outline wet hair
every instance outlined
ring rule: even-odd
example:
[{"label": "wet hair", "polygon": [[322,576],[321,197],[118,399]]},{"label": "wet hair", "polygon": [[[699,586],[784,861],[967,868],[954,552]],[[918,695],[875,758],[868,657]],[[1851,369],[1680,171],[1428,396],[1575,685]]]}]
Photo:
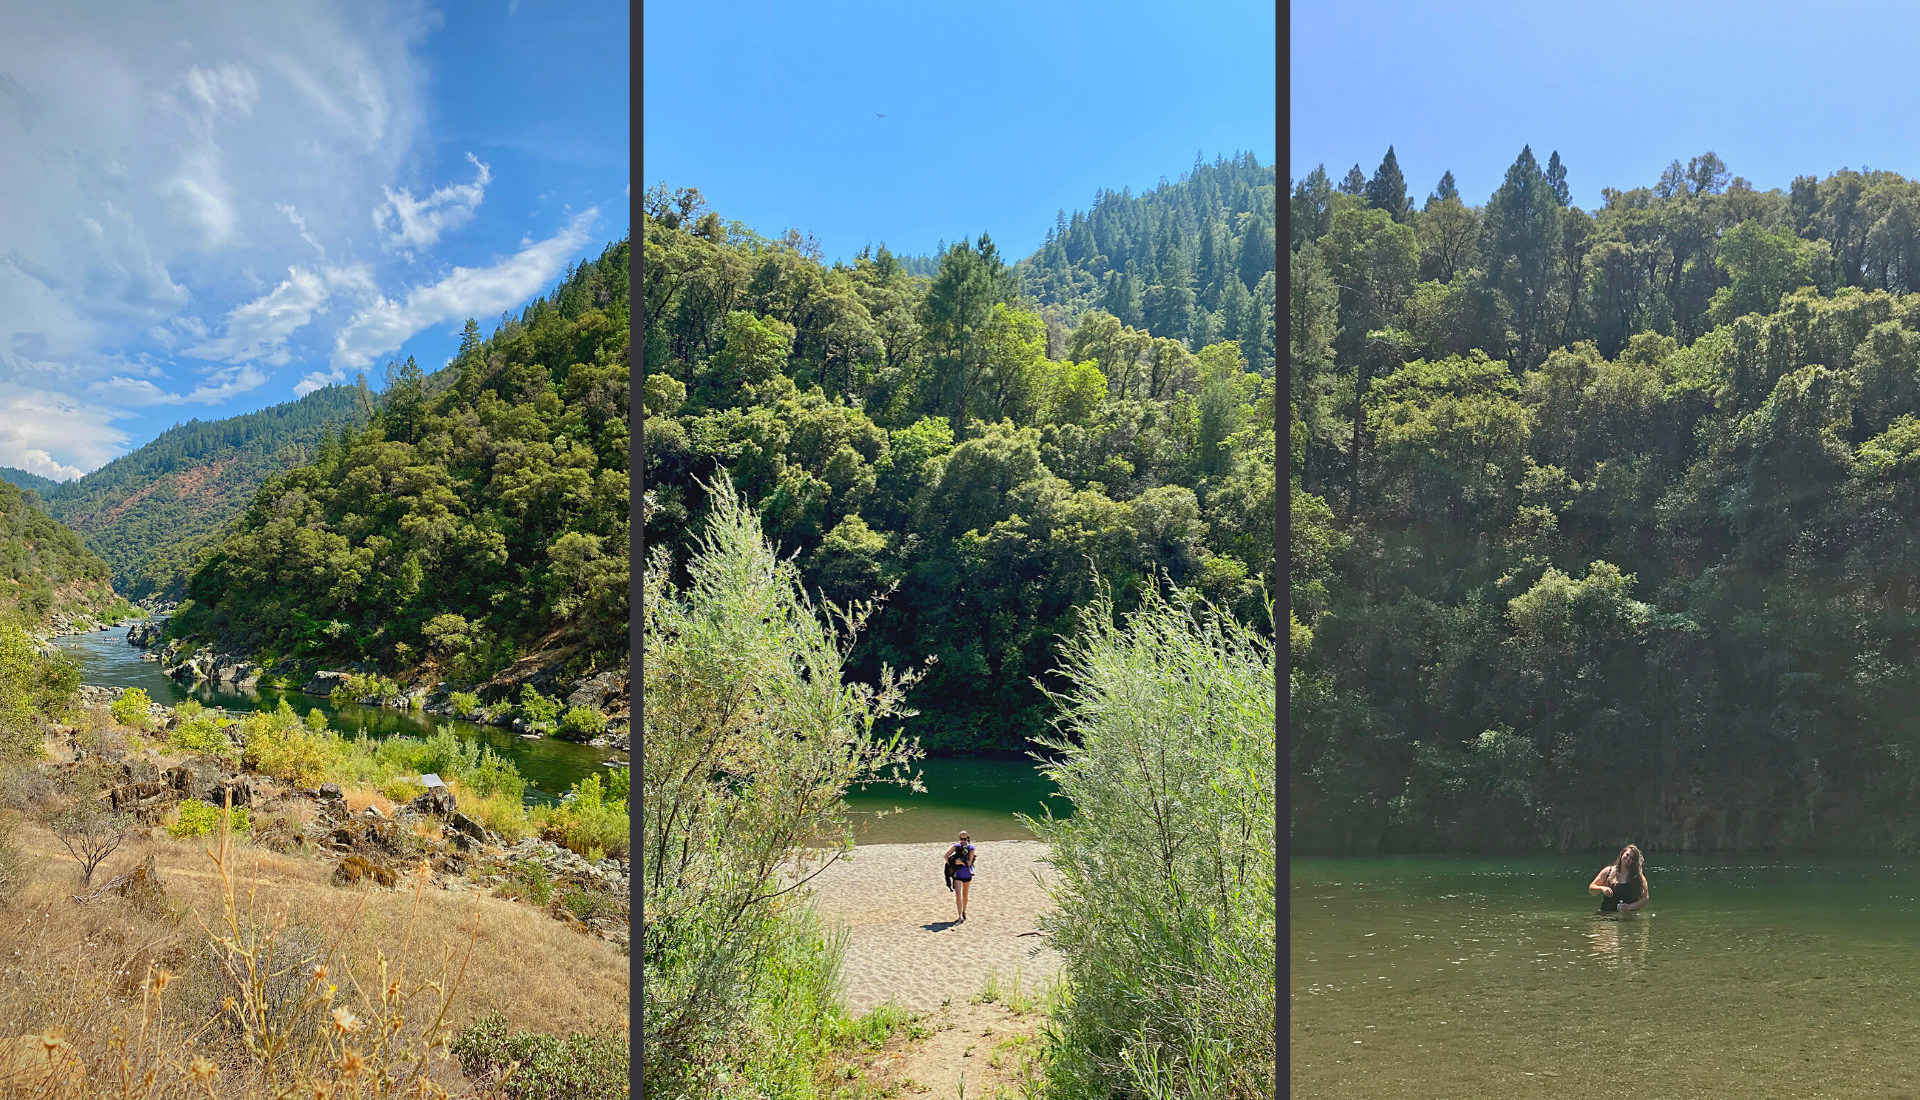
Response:
[{"label": "wet hair", "polygon": [[1644,863],[1642,854],[1636,845],[1628,844],[1623,849],[1614,864],[1614,878],[1617,883],[1636,879],[1643,873]]}]

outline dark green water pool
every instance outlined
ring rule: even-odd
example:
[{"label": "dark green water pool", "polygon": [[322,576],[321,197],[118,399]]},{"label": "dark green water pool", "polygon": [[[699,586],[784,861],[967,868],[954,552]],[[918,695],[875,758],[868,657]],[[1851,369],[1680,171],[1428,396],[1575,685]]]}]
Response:
[{"label": "dark green water pool", "polygon": [[1295,858],[1290,865],[1290,1093],[1296,1097],[1899,1097],[1920,1093],[1920,863],[1879,859],[1728,858],[1649,855],[1650,905],[1629,917],[1600,916],[1584,888],[1609,854],[1575,857]]},{"label": "dark green water pool", "polygon": [[529,784],[529,797],[552,802],[579,780],[605,768],[604,761],[622,758],[609,750],[551,739],[523,740],[504,729],[421,712],[345,704],[336,707],[328,698],[288,692],[222,690],[205,682],[188,688],[165,675],[157,662],[140,660],[144,651],[126,644],[126,626],[56,639],[56,645],[81,663],[83,682],[110,687],[141,688],[156,702],[171,706],[191,696],[206,705],[238,711],[277,707],[283,695],[301,715],[316,708],[326,715],[331,726],[350,737],[362,732],[375,738],[398,734],[427,738],[440,728],[450,728],[459,736],[485,744],[513,763]]},{"label": "dark green water pool", "polygon": [[[952,841],[960,830],[968,830],[973,840],[1032,839],[1032,835],[1015,817],[1016,812],[1043,817],[1042,806],[1051,806],[1054,816],[1066,816],[1072,808],[1051,783],[1040,775],[1033,760],[933,757],[919,763],[927,793],[915,795],[898,786],[876,785],[850,790],[846,800],[853,811],[856,844]],[[874,813],[896,807],[906,812],[878,817]]]}]

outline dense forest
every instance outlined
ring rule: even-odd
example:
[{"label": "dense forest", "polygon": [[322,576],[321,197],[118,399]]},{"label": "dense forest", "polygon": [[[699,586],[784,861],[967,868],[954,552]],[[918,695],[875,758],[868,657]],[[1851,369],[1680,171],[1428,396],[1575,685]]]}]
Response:
[{"label": "dense forest", "polygon": [[1571,204],[1565,165],[1524,150],[1483,205],[1468,205],[1448,173],[1416,208],[1391,150],[1371,177],[1355,168],[1336,186],[1322,169],[1292,184],[1290,230],[1292,733],[1292,845],[1301,850],[1638,843],[1671,848],[1851,846],[1911,851],[1920,837],[1920,463],[1920,185],[1888,172],[1844,170],[1762,192],[1709,153],[1671,165],[1654,186],[1608,191],[1592,213]]},{"label": "dense forest", "polygon": [[294,401],[219,421],[193,420],[166,430],[149,443],[77,479],[40,492],[50,514],[80,532],[88,545],[111,565],[116,588],[133,600],[153,595],[179,599],[196,555],[244,508],[270,474],[307,460],[320,440],[344,427],[364,424],[374,402],[363,381],[356,387],[331,385]]},{"label": "dense forest", "polygon": [[1274,171],[1248,153],[1207,163],[1199,159],[1177,184],[1163,180],[1156,189],[1136,197],[1129,190],[1100,192],[1089,212],[1059,213],[1042,249],[1016,266],[1024,296],[1037,303],[1055,330],[1076,325],[1087,310],[1097,308],[1153,335],[1180,339],[1196,350],[1221,340],[1236,340],[1255,374],[1272,374],[1274,347],[1276,187]]},{"label": "dense forest", "polygon": [[575,666],[619,664],[627,649],[629,245],[623,240],[568,273],[557,289],[485,338],[470,320],[459,353],[447,367],[429,377],[411,360],[395,364],[369,424],[321,439],[309,463],[272,475],[229,529],[203,553],[188,583],[189,598],[169,625],[174,636],[201,638],[275,661],[332,662],[372,659],[385,669],[410,672],[426,664],[458,682],[478,682],[535,653]]},{"label": "dense forest", "polygon": [[0,619],[22,620],[35,627],[50,625],[56,616],[90,615],[99,618],[120,618],[132,610],[113,591],[108,565],[84,545],[78,535],[46,514],[33,491],[20,489],[10,480],[0,480]]},{"label": "dense forest", "polygon": [[[1145,329],[1073,298],[1049,305],[1022,289],[1023,272],[1108,273],[1121,250],[1139,273],[1157,234],[1198,249],[1180,211],[1209,226],[1216,253],[1262,254],[1243,238],[1271,220],[1226,218],[1231,202],[1258,203],[1260,190],[1220,184],[1262,178],[1273,195],[1272,173],[1248,159],[1209,167],[1145,200],[1109,199],[1101,218],[1104,252],[1078,252],[1060,269],[1047,250],[1010,266],[987,235],[948,246],[932,276],[910,275],[885,248],[830,265],[796,232],[774,241],[706,209],[697,191],[655,187],[644,197],[647,544],[685,563],[693,534],[704,528],[714,478],[728,477],[784,554],[797,556],[807,586],[835,603],[884,598],[856,655],[852,676],[873,680],[881,663],[926,668],[909,701],[920,713],[912,728],[931,750],[1024,750],[1052,714],[1035,681],[1057,668],[1059,642],[1103,580],[1127,607],[1160,579],[1200,589],[1250,622],[1265,623],[1272,582],[1276,464],[1272,368],[1258,369],[1236,339],[1194,344],[1212,328]],[[1069,224],[1089,233],[1096,220],[1080,213]],[[1272,287],[1270,271],[1250,283]]]}]

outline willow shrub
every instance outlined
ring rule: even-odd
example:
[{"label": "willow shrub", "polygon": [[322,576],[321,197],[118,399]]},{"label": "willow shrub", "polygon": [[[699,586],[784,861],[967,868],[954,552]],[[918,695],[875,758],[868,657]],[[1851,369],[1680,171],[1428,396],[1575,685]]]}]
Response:
[{"label": "willow shrub", "polygon": [[[913,678],[884,669],[878,686],[844,681],[843,668],[871,606],[820,607],[806,594],[792,561],[781,559],[723,475],[712,488],[710,522],[694,548],[684,587],[674,582],[668,556],[656,551],[645,574],[642,843],[645,991],[644,1094],[664,1100],[709,1094],[749,1070],[765,1082],[808,1079],[778,1064],[809,1059],[809,1013],[765,1013],[757,1010],[787,982],[806,901],[800,881],[853,846],[842,796],[853,783],[897,782],[921,789],[909,766],[920,755],[917,743],[876,730],[884,720],[909,717],[901,701]],[[816,958],[802,968],[817,973],[833,962]]]},{"label": "willow shrub", "polygon": [[1050,1061],[1053,1094],[1059,1097],[1252,1097],[1272,1095],[1275,1070],[1275,653],[1268,639],[1205,602],[1178,590],[1148,593],[1140,609],[1122,620],[1104,591],[1084,612],[1079,632],[1064,645],[1055,733],[1041,741],[1056,757],[1043,769],[1075,807],[1071,818],[1029,819],[1059,873],[1054,911],[1041,924],[1063,955],[1066,988],[1055,1012],[1056,1039]]}]

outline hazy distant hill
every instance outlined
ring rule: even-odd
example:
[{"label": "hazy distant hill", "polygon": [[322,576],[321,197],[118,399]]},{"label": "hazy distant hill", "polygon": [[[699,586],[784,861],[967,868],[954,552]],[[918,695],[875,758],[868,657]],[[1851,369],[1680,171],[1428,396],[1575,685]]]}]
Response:
[{"label": "hazy distant hill", "polygon": [[[181,595],[196,552],[248,504],[269,475],[308,460],[324,436],[366,423],[373,399],[365,389],[353,386],[330,386],[296,400],[240,416],[214,421],[194,420],[168,430],[144,446],[76,480],[62,484],[34,485],[51,515],[77,531],[110,566],[115,587],[128,598]],[[0,473],[12,481],[18,471]]]},{"label": "hazy distant hill", "polygon": [[24,489],[31,489],[43,499],[51,492],[58,489],[61,483],[51,479],[12,467],[0,466],[0,481],[5,481]]}]

